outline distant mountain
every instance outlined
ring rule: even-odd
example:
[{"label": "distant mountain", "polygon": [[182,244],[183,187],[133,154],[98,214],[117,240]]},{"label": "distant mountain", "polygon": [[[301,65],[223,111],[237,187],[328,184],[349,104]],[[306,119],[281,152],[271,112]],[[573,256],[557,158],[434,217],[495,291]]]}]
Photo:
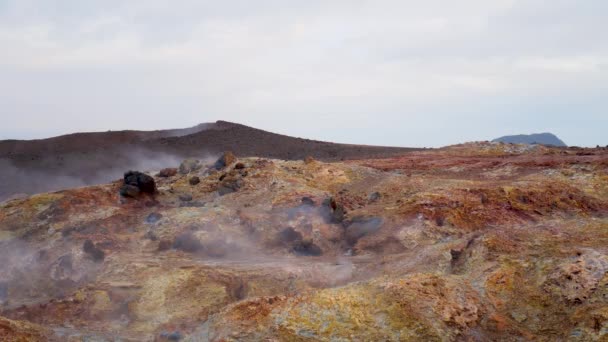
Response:
[{"label": "distant mountain", "polygon": [[72,187],[104,183],[121,177],[122,173],[130,169],[145,170],[158,170],[164,167],[177,167],[182,159],[190,157],[205,158],[216,158],[221,152],[231,150],[238,156],[251,156],[292,160],[304,158],[309,155],[320,160],[356,159],[393,156],[417,149],[406,148],[341,144],[292,137],[273,133],[231,122],[219,121],[213,123],[205,123],[190,128],[153,131],[117,131],[82,133],[76,133],[46,139],[32,140],[8,140],[0,141],[0,200],[15,193],[24,193],[28,194]]},{"label": "distant mountain", "polygon": [[554,146],[566,147],[567,145],[560,139],[552,133],[537,133],[539,134],[521,135],[516,135],[504,136],[493,140],[493,142],[515,143],[522,144],[538,144]]}]

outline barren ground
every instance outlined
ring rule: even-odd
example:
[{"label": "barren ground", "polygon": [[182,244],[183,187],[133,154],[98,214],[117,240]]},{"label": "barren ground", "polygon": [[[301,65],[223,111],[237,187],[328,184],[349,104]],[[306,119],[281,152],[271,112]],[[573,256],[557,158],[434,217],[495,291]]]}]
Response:
[{"label": "barren ground", "polygon": [[[471,143],[437,150],[412,152],[385,159],[361,159],[332,162],[244,158],[217,172],[204,167],[189,174],[156,179],[158,194],[132,199],[119,197],[120,182],[36,195],[0,203],[0,301],[4,301],[0,314],[0,338],[4,340],[243,341],[367,341],[607,340],[608,332],[608,149],[566,149],[483,143]],[[82,250],[87,239],[104,256]],[[190,178],[200,176],[200,183],[191,186]]]}]

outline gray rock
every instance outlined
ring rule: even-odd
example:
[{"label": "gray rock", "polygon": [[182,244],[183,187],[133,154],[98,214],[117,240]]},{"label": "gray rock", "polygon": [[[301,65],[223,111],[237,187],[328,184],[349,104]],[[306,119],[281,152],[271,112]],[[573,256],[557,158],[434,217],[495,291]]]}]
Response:
[{"label": "gray rock", "polygon": [[179,173],[184,174],[184,175],[195,171],[199,170],[202,166],[200,161],[196,159],[186,159],[180,164],[179,169]]}]

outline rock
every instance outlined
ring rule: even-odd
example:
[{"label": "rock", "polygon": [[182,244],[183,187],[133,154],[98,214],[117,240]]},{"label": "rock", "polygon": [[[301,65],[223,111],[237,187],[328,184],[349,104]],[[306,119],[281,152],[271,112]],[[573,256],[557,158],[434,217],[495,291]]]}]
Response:
[{"label": "rock", "polygon": [[189,184],[194,186],[195,185],[199,184],[200,182],[200,178],[198,176],[194,176],[189,179]]},{"label": "rock", "polygon": [[163,332],[159,335],[162,339],[166,339],[168,341],[178,341],[182,339],[182,336],[180,332],[176,331],[172,332]]},{"label": "rock", "polygon": [[105,257],[105,253],[94,244],[91,240],[88,239],[84,242],[83,247],[83,251],[87,254],[96,262],[103,261]]},{"label": "rock", "polygon": [[184,202],[187,202],[192,201],[193,198],[192,195],[188,194],[181,194],[180,196],[179,194],[179,199]]},{"label": "rock", "polygon": [[146,219],[146,223],[154,223],[158,221],[163,217],[162,214],[154,212],[154,213],[149,214]]},{"label": "rock", "polygon": [[237,159],[235,155],[231,152],[227,151],[223,153],[223,154],[216,162],[214,165],[215,169],[219,170],[224,168],[228,166],[237,161]]},{"label": "rock", "polygon": [[372,203],[376,201],[381,198],[381,194],[378,192],[374,192],[370,194],[368,198],[369,202]]},{"label": "rock", "polygon": [[192,234],[188,232],[179,235],[175,237],[172,247],[175,249],[181,250],[190,253],[195,253],[201,251],[203,248],[203,246],[197,238]]},{"label": "rock", "polygon": [[302,197],[301,202],[303,206],[315,206],[315,202],[312,198],[308,197]]},{"label": "rock", "polygon": [[179,169],[179,173],[184,175],[199,170],[202,166],[200,161],[196,159],[186,159],[180,164]]},{"label": "rock", "polygon": [[329,197],[324,200],[322,204],[321,213],[327,223],[333,223],[335,224],[343,222],[346,212],[344,208],[341,204],[337,203],[333,197]]},{"label": "rock", "polygon": [[119,194],[124,197],[128,197],[135,198],[139,196],[140,192],[139,188],[136,186],[126,184],[126,185],[121,186],[120,191],[119,189]]},{"label": "rock", "polygon": [[278,234],[278,238],[281,243],[291,243],[295,241],[301,241],[303,237],[302,238],[302,234],[291,227],[287,227]]},{"label": "rock", "polygon": [[240,179],[229,178],[225,178],[220,185],[217,190],[220,195],[221,196],[238,191],[242,185],[243,181]]},{"label": "rock", "polygon": [[304,163],[306,164],[310,164],[315,162],[315,159],[311,156],[310,155],[308,156],[304,159]]},{"label": "rock", "polygon": [[177,168],[165,168],[161,170],[160,171],[158,174],[159,177],[168,178],[166,177],[171,177],[176,175],[178,171]]},{"label": "rock", "polygon": [[245,168],[245,164],[241,162],[239,162],[235,164],[234,168],[238,170],[244,169]]},{"label": "rock", "polygon": [[319,256],[323,254],[321,249],[311,241],[309,240],[299,240],[294,243],[292,250],[295,254],[302,256]]},{"label": "rock", "polygon": [[561,299],[569,305],[579,305],[585,302],[595,292],[599,285],[601,279],[605,276],[608,271],[608,256],[595,251],[591,251],[581,255],[574,261],[567,261],[558,266],[548,277],[543,285],[543,289],[556,297]]},{"label": "rock", "polygon": [[135,192],[134,188],[126,187],[127,185],[137,187],[141,193],[145,193],[154,194],[156,191],[156,185],[153,177],[141,172],[137,171],[129,171],[124,174],[124,185],[121,189],[119,193],[124,194],[129,197],[134,197],[138,195],[132,196]]},{"label": "rock", "polygon": [[519,312],[511,312],[510,314],[511,316],[516,322],[521,323],[525,321],[528,318],[527,315],[524,314]]}]

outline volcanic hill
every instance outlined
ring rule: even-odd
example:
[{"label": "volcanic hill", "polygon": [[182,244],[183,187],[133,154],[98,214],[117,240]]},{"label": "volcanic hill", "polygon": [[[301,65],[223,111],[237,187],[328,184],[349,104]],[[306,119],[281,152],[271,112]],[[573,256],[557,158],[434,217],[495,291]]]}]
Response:
[{"label": "volcanic hill", "polygon": [[608,328],[608,149],[587,149],[487,143],[471,143],[432,150],[411,152],[387,158],[325,162],[308,158],[304,161],[225,155],[217,162],[189,160],[157,174],[128,173],[124,181],[36,195],[0,203],[0,341],[506,341],[607,340]]},{"label": "volcanic hill", "polygon": [[527,134],[504,136],[493,140],[494,142],[498,142],[520,144],[538,144],[550,146],[566,147],[567,145],[560,139],[555,135],[551,133],[538,133],[526,135]]},{"label": "volcanic hill", "polygon": [[199,158],[214,157],[225,151],[229,150],[241,156],[276,158],[287,160],[302,159],[308,155],[321,160],[330,160],[387,157],[416,149],[404,148],[339,144],[292,137],[273,133],[226,121],[218,121],[214,123],[201,124],[192,128],[155,131],[117,131],[70,134],[47,139],[33,140],[0,140],[0,201],[15,194],[29,194],[87,185],[104,183],[119,178],[126,169],[156,169],[168,164],[177,163],[184,158],[193,157]]}]

